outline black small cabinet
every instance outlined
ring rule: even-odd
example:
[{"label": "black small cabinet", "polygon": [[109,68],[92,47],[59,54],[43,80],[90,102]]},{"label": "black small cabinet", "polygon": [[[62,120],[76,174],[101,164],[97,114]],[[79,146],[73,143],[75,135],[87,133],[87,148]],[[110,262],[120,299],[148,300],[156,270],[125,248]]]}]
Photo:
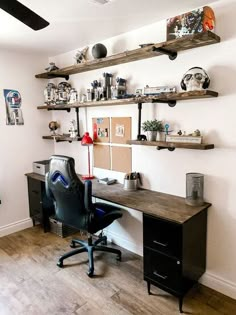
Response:
[{"label": "black small cabinet", "polygon": [[45,182],[29,177],[27,177],[28,185],[28,191],[29,205],[30,217],[32,218],[33,224],[34,226],[36,222],[39,222],[42,226],[44,230],[44,232],[46,232],[50,230],[49,220],[49,216],[53,214],[54,214],[54,206],[51,200],[47,197],[45,189]]},{"label": "black small cabinet", "polygon": [[179,298],[179,309],[182,314],[182,307],[183,297],[187,292],[198,280],[205,270],[206,260],[206,239],[207,217],[207,209],[205,209],[183,223],[178,223],[145,214],[143,216],[143,233],[144,255],[144,278],[147,282],[148,289],[148,293],[151,294],[151,284],[176,296]]}]

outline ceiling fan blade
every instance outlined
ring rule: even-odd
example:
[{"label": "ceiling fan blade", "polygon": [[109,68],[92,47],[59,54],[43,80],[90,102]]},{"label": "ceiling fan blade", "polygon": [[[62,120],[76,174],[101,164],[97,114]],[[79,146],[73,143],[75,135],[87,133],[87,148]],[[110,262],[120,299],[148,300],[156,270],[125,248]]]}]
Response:
[{"label": "ceiling fan blade", "polygon": [[49,22],[48,22],[31,10],[16,0],[0,0],[0,8],[7,12],[8,13],[28,26],[34,30],[39,30],[44,28],[49,25]]}]

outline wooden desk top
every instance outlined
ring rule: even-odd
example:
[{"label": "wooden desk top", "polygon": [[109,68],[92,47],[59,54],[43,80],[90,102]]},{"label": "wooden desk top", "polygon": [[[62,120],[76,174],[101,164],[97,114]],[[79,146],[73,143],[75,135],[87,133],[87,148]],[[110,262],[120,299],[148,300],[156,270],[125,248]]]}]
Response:
[{"label": "wooden desk top", "polygon": [[[179,223],[183,223],[198,213],[206,209],[212,205],[210,203],[206,203],[201,206],[190,206],[185,203],[185,198],[168,194],[158,192],[144,189],[139,189],[135,191],[125,191],[122,184],[105,185],[100,183],[99,184],[95,178],[92,182],[93,184],[92,189],[92,193],[94,197],[114,203],[122,206],[140,211],[144,213]],[[29,173],[25,175],[27,176],[36,179],[36,180],[45,181],[45,177],[41,175],[33,173]]]}]

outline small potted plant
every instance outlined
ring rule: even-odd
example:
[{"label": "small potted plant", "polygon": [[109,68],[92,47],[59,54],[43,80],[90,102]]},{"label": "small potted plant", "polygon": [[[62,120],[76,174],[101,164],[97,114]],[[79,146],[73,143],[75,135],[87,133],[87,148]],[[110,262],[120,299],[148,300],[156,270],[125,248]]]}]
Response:
[{"label": "small potted plant", "polygon": [[159,132],[160,132],[164,131],[164,127],[162,121],[159,121],[156,119],[152,120],[148,120],[144,122],[143,121],[142,127],[143,131],[147,132],[147,140],[150,141],[156,141],[158,131]]}]

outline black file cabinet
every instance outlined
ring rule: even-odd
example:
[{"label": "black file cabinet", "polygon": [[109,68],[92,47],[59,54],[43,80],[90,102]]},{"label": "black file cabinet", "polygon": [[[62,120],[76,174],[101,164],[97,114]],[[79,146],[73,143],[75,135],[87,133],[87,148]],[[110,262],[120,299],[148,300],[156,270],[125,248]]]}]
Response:
[{"label": "black file cabinet", "polygon": [[144,260],[144,280],[147,280],[148,293],[151,294],[151,284],[156,286],[165,291],[178,297],[179,299],[179,309],[182,314],[182,309],[183,297],[187,292],[198,280],[205,270],[206,260],[206,239],[207,217],[207,208],[205,210],[197,214],[182,224],[144,214],[143,219]]},{"label": "black file cabinet", "polygon": [[47,197],[45,189],[45,182],[28,176],[27,175],[28,187],[29,208],[30,214],[31,219],[32,217],[33,224],[34,226],[36,222],[42,223],[41,224],[44,230],[44,232],[46,232],[50,230],[49,218],[50,215],[54,214],[54,206],[51,200]]}]

